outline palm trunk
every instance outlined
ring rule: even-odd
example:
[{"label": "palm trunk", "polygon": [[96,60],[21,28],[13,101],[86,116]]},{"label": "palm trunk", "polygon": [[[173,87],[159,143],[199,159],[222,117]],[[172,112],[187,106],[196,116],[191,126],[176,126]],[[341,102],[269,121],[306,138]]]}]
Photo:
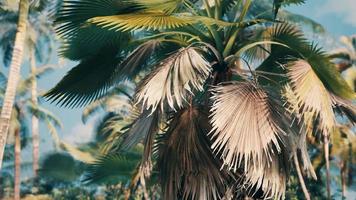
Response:
[{"label": "palm trunk", "polygon": [[14,200],[20,200],[20,193],[21,179],[20,181],[21,175],[20,176],[21,170],[21,142],[20,131],[17,129],[15,132],[15,144],[14,148],[15,152],[15,162],[14,183]]},{"label": "palm trunk", "polygon": [[300,184],[306,200],[310,200],[311,199],[305,183],[304,180],[300,167],[296,151],[293,156],[293,159],[294,163],[297,173]]},{"label": "palm trunk", "polygon": [[[39,120],[33,113],[32,116],[32,134],[33,154],[33,171],[34,177],[37,177],[37,173],[39,168],[38,162],[39,164],[39,142],[40,144],[39,138],[40,140],[39,131]],[[37,88],[36,67],[36,63],[34,51],[35,50],[31,49],[30,60],[30,67],[31,67],[30,71],[32,77],[31,84],[31,101],[33,105],[37,107],[38,105],[37,92]]]},{"label": "palm trunk", "polygon": [[340,168],[341,183],[342,187],[342,198],[345,199],[346,197],[346,190],[347,186],[346,188],[347,176],[347,162],[345,161],[341,161]]},{"label": "palm trunk", "polygon": [[7,85],[4,99],[1,113],[0,118],[0,169],[1,169],[6,142],[8,133],[10,119],[14,103],[15,98],[16,90],[20,76],[20,71],[22,62],[24,45],[26,35],[27,27],[27,21],[29,10],[29,0],[20,0],[19,9],[19,16],[17,28],[17,32],[15,38],[14,48],[12,54],[12,58],[9,73]]},{"label": "palm trunk", "polygon": [[330,177],[330,170],[329,153],[329,141],[327,137],[325,135],[324,138],[324,154],[326,165],[326,181],[327,193],[327,197],[329,200],[331,199],[331,195],[330,180],[331,180]]}]

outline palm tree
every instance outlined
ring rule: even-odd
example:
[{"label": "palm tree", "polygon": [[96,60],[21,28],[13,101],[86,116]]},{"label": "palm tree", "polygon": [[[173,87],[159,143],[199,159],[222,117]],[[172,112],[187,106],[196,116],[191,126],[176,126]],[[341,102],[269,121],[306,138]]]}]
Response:
[{"label": "palm tree", "polygon": [[[342,111],[354,122],[356,110],[351,100],[356,97],[326,53],[314,44],[308,42],[301,31],[294,25],[280,20],[278,13],[280,7],[304,1],[276,1],[268,7],[261,9],[256,1],[160,0],[132,0],[126,1],[80,0],[76,1],[64,1],[62,9],[59,13],[57,31],[64,41],[61,52],[64,57],[80,62],[57,85],[45,95],[48,99],[68,107],[83,106],[102,97],[119,83],[129,80],[136,80],[145,75],[136,89],[134,104],[140,113],[126,129],[120,130],[118,134],[121,148],[128,149],[141,142],[145,145],[138,170],[142,180],[149,178],[154,164],[157,169],[164,199],[198,199],[241,198],[246,197],[283,199],[292,162],[299,176],[306,198],[310,199],[307,189],[304,185],[303,174],[316,178],[307,150],[306,132],[310,129],[324,145],[326,158],[329,151],[329,137],[336,124],[334,109]],[[271,15],[259,15],[269,11]]]},{"label": "palm tree", "polygon": [[21,0],[19,4],[19,13],[17,29],[14,46],[14,50],[12,56],[9,77],[4,100],[3,107],[0,118],[0,168],[1,168],[8,132],[10,120],[15,98],[17,84],[20,77],[20,70],[22,61],[24,44],[25,37],[27,30],[27,23],[26,25],[29,9],[29,0]]},{"label": "palm tree", "polygon": [[[53,35],[52,22],[47,18],[51,18],[53,10],[48,1],[43,0],[39,1],[33,1],[30,6],[29,12],[26,21],[27,31],[25,34],[24,45],[25,51],[28,51],[28,55],[30,66],[30,73],[35,75],[36,71],[37,61],[41,61],[43,63],[47,63],[50,58],[54,38],[51,36]],[[5,65],[9,65],[11,60],[12,51],[14,46],[13,42],[13,38],[15,38],[16,28],[13,24],[18,15],[17,11],[10,11],[12,10],[6,12],[2,18],[5,31],[2,39],[1,46],[5,53],[4,60]],[[39,121],[36,116],[32,116],[33,160],[33,168],[34,176],[37,176],[38,163],[39,157]],[[31,82],[31,90],[32,104],[38,106],[37,78],[34,76]],[[9,4],[4,3],[3,7],[12,7],[10,6],[5,6]]]},{"label": "palm tree", "polygon": [[[36,74],[31,75],[28,79],[21,80],[18,86],[15,102],[15,108],[12,112],[9,129],[10,136],[14,137],[13,138],[14,148],[14,187],[14,199],[20,199],[20,192],[21,178],[20,174],[21,168],[21,154],[22,144],[25,138],[21,136],[27,132],[25,131],[26,126],[26,120],[31,116],[35,116],[46,124],[49,130],[49,133],[53,136],[57,136],[56,129],[62,126],[59,120],[50,112],[45,109],[40,107],[33,104],[32,103],[31,99],[28,98],[29,84],[32,80],[32,76],[40,77],[47,72],[43,68],[41,71],[37,71]],[[4,89],[0,86],[0,101],[2,104],[4,97]],[[5,83],[7,81],[5,76],[1,74],[2,80],[3,78]],[[56,137],[53,138],[57,144]],[[1,86],[7,86],[5,84]]]}]

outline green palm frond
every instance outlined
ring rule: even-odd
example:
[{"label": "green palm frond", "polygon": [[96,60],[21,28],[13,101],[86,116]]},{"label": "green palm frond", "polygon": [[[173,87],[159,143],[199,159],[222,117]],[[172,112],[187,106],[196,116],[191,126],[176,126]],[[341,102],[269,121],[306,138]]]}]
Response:
[{"label": "green palm frond", "polygon": [[160,63],[156,70],[149,75],[141,84],[136,95],[137,102],[142,102],[143,106],[148,110],[150,109],[155,110],[159,104],[162,110],[165,103],[168,103],[169,107],[173,109],[183,107],[183,103],[185,103],[187,96],[195,90],[202,90],[204,82],[208,77],[211,71],[210,64],[205,59],[199,49],[192,47],[184,48],[171,55]]},{"label": "green palm frond", "polygon": [[69,38],[75,36],[77,31],[83,27],[88,19],[98,16],[107,16],[114,15],[120,13],[128,13],[133,11],[137,9],[133,4],[127,1],[107,0],[104,1],[100,0],[82,0],[76,1],[68,0],[64,0],[63,5],[61,9],[58,14],[57,20],[56,20],[59,25],[57,26],[57,30],[59,34],[66,38]]},{"label": "green palm frond", "polygon": [[71,70],[67,74],[55,87],[45,94],[45,97],[53,102],[56,101],[63,106],[70,106],[72,107],[81,106],[91,102],[101,97],[117,80],[114,80],[113,75],[118,65],[122,59],[115,57],[115,53],[114,53],[108,49],[99,54],[88,59],[84,60]]},{"label": "green palm frond", "polygon": [[301,4],[305,3],[306,0],[274,0],[273,3],[274,14],[274,18],[276,18],[279,10],[282,6],[288,6],[294,4]]},{"label": "green palm frond", "polygon": [[92,24],[90,24],[80,29],[76,30],[75,35],[65,40],[63,44],[60,49],[60,55],[61,55],[71,60],[77,61],[83,59],[89,59],[99,54],[103,51],[106,51],[107,48],[112,49],[112,51],[116,51],[119,52],[120,47],[128,44],[130,40],[130,35],[126,33],[126,34],[113,31],[109,31],[107,30]]},{"label": "green palm frond", "polygon": [[158,10],[168,14],[172,13],[183,7],[186,2],[189,2],[186,0],[133,0],[131,1],[145,8],[145,10]]},{"label": "green palm frond", "polygon": [[29,112],[34,115],[39,119],[44,121],[47,120],[51,122],[54,126],[58,128],[62,128],[63,126],[61,122],[53,113],[46,109],[37,105],[31,104],[29,104],[28,109],[29,107]]},{"label": "green palm frond", "polygon": [[[355,98],[355,95],[341,75],[325,53],[319,48],[316,45],[308,43],[302,32],[293,25],[284,23],[280,23],[265,30],[270,32],[270,36],[267,36],[267,40],[279,43],[278,44],[271,44],[271,55],[256,69],[258,70],[277,73],[285,73],[285,69],[280,65],[289,63],[291,57],[302,59],[310,63],[314,71],[327,89],[331,91],[337,95],[346,99],[351,99]],[[277,77],[268,77],[274,80]]]},{"label": "green palm frond", "polygon": [[207,123],[208,119],[208,114],[196,108],[191,107],[177,112],[171,120],[168,130],[164,135],[159,148],[159,157],[157,165],[159,169],[160,178],[164,199],[205,199],[209,200],[220,199],[225,193],[228,187],[229,175],[224,169],[220,169],[221,163],[215,159],[210,148],[210,142],[206,135],[210,129],[210,125]]},{"label": "green palm frond", "polygon": [[1,71],[0,74],[0,84],[2,89],[5,84],[6,86],[7,78]]},{"label": "green palm frond", "polygon": [[154,13],[143,13],[120,15],[97,17],[90,19],[89,22],[92,23],[97,24],[103,27],[108,27],[115,30],[122,31],[132,31],[140,29],[151,30],[172,29],[185,26],[191,25],[198,22],[198,21],[191,17],[185,16],[177,16],[165,14],[165,13],[156,12]]},{"label": "green palm frond", "polygon": [[14,43],[13,45],[15,38],[16,30],[15,28],[13,29],[8,30],[10,31],[5,32],[0,40],[0,44],[1,48],[3,51],[3,61],[4,65],[8,67],[10,64],[12,56],[13,47]]},{"label": "green palm frond", "polygon": [[83,181],[89,183],[117,183],[121,181],[125,182],[126,181],[130,180],[131,177],[139,162],[140,156],[135,154],[112,154],[104,155],[98,158],[95,162],[87,166],[85,177]]},{"label": "green palm frond", "polygon": [[83,123],[87,122],[88,118],[92,116],[100,110],[104,110],[108,112],[123,113],[128,113],[132,106],[130,102],[132,98],[132,94],[134,89],[129,86],[131,85],[122,83],[116,86],[109,91],[101,98],[91,103],[85,107],[82,113],[82,119]]}]

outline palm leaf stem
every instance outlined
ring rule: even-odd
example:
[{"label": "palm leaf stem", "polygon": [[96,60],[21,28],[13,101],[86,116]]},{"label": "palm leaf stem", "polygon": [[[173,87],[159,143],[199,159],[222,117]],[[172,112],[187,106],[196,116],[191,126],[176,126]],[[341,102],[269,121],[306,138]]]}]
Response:
[{"label": "palm leaf stem", "polygon": [[310,200],[311,198],[305,183],[303,177],[300,167],[296,151],[293,156],[293,159],[294,163],[297,173],[300,185],[301,185],[302,189],[303,192],[306,200]]},{"label": "palm leaf stem", "polygon": [[326,179],[327,195],[327,199],[330,200],[331,200],[331,196],[330,181],[331,180],[330,177],[330,170],[329,153],[329,142],[328,138],[324,136],[324,156],[326,164]]}]

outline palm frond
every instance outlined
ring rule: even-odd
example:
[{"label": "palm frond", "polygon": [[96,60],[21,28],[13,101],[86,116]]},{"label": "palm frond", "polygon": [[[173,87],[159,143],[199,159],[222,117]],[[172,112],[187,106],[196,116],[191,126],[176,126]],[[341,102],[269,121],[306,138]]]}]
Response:
[{"label": "palm frond", "polygon": [[133,2],[143,7],[144,7],[145,10],[152,11],[156,11],[158,10],[168,14],[172,13],[183,7],[186,0],[133,0]]},{"label": "palm frond", "polygon": [[105,51],[109,49],[117,54],[120,48],[128,44],[131,39],[131,35],[127,33],[121,33],[113,31],[108,30],[93,24],[89,24],[80,29],[72,31],[76,31],[74,35],[68,38],[64,38],[64,42],[63,42],[59,52],[61,56],[63,56],[71,60],[75,61],[80,60],[89,59],[94,56],[100,54],[100,52]]},{"label": "palm frond", "polygon": [[153,13],[143,13],[131,14],[108,16],[96,17],[89,20],[88,22],[96,24],[103,27],[111,29],[125,32],[126,31],[134,31],[140,29],[149,30],[153,30],[172,29],[189,25],[191,25],[198,22],[191,17],[181,16],[176,16],[158,12]]},{"label": "palm frond", "polygon": [[70,144],[65,142],[61,142],[59,147],[68,153],[74,158],[79,161],[83,162],[84,163],[91,163],[95,162],[95,160],[94,156],[90,153],[83,151],[76,147]]},{"label": "palm frond", "polygon": [[247,187],[251,194],[255,193],[255,191],[262,190],[263,193],[261,198],[266,199],[275,199],[279,200],[281,199],[285,199],[285,195],[289,171],[288,162],[286,155],[280,154],[274,154],[270,157],[264,157],[264,163],[267,165],[263,168],[256,168],[252,167],[247,170],[245,175],[246,177],[245,183]]},{"label": "palm frond", "polygon": [[191,47],[179,49],[181,50],[171,55],[160,63],[156,70],[149,75],[142,83],[137,92],[137,102],[142,102],[144,108],[148,110],[150,109],[155,110],[159,104],[162,110],[164,105],[166,102],[174,110],[176,106],[179,108],[183,107],[183,104],[186,100],[188,92],[192,94],[195,90],[202,90],[204,82],[208,77],[211,70],[210,65],[201,54],[197,48]]},{"label": "palm frond", "polygon": [[107,92],[103,97],[96,100],[85,107],[82,113],[82,119],[83,123],[86,123],[88,119],[98,112],[99,110],[103,110],[109,112],[113,112],[121,114],[126,113],[128,113],[131,108],[132,107],[131,102],[132,97],[131,97],[133,89],[127,84],[121,83],[116,86]]},{"label": "palm frond", "polygon": [[[314,71],[326,88],[337,95],[346,99],[351,99],[355,98],[355,95],[341,75],[335,67],[335,65],[330,62],[330,58],[317,46],[308,42],[301,31],[293,25],[286,23],[280,23],[273,26],[271,30],[266,30],[270,32],[269,41],[278,42],[278,44],[271,44],[271,55],[256,69],[268,72],[281,73],[286,73],[285,69],[280,65],[290,63],[291,57],[305,60],[310,63]],[[277,77],[268,77],[273,80],[280,81],[275,79]],[[284,44],[285,45],[280,45],[279,43]]]},{"label": "palm frond", "polygon": [[87,104],[99,98],[111,87],[112,87],[117,80],[113,80],[113,75],[118,65],[122,59],[117,57],[115,52],[110,51],[110,48],[98,54],[88,59],[84,60],[71,70],[67,74],[54,88],[49,91],[44,95],[48,100],[55,101],[63,106],[69,106],[73,107],[80,106]]},{"label": "palm frond", "polygon": [[274,14],[274,18],[276,18],[279,10],[282,6],[288,6],[294,4],[301,4],[305,3],[305,0],[274,0],[273,3]]},{"label": "palm frond", "polygon": [[318,128],[324,135],[328,135],[330,131],[334,128],[335,124],[335,117],[332,108],[332,103],[331,98],[328,92],[318,77],[309,63],[303,60],[297,60],[292,62],[288,68],[288,72],[287,74],[291,82],[292,89],[297,97],[297,104],[300,110],[296,110],[295,113],[301,113],[302,115],[308,113],[312,116],[319,119],[320,123]]},{"label": "palm frond", "polygon": [[130,126],[127,127],[128,129],[125,134],[125,137],[122,142],[121,147],[121,148],[126,149],[128,149],[132,147],[142,140],[145,139],[152,134],[157,131],[159,123],[160,123],[160,117],[159,112],[157,109],[154,113],[149,112],[151,111],[145,110],[133,122]]},{"label": "palm frond", "polygon": [[35,116],[39,119],[45,121],[47,120],[51,122],[54,126],[58,128],[62,128],[63,126],[61,122],[53,113],[46,109],[40,106],[32,104],[28,104],[29,112]]},{"label": "palm frond", "polygon": [[184,109],[175,114],[170,123],[167,132],[164,134],[161,146],[159,148],[159,156],[158,163],[160,179],[163,192],[163,199],[202,199],[211,200],[220,199],[225,193],[228,187],[227,182],[229,178],[225,170],[220,170],[221,165],[214,157],[210,148],[210,143],[206,135],[211,128],[207,122],[208,118],[208,114],[196,108],[191,108]]},{"label": "palm frond", "polygon": [[[262,169],[265,165],[263,157],[270,157],[273,153],[281,151],[281,137],[287,133],[281,128],[286,126],[285,122],[286,118],[284,115],[281,103],[278,99],[256,84],[251,82],[235,82],[228,84],[215,87],[212,91],[213,93],[212,99],[214,103],[211,109],[212,114],[211,121],[213,128],[211,132],[211,137],[214,141],[212,147],[216,153],[221,153],[221,157],[227,166],[235,171],[241,167],[246,170],[252,166],[258,169]],[[273,146],[277,150],[272,150]]]},{"label": "palm frond", "polygon": [[59,24],[57,28],[58,33],[63,37],[68,39],[69,38],[75,36],[77,31],[83,27],[88,19],[98,16],[103,16],[112,15],[120,13],[129,13],[135,10],[134,5],[128,1],[106,0],[105,1],[99,0],[80,0],[76,1],[70,0],[64,0],[62,5],[63,5],[58,14],[57,18],[56,23]]},{"label": "palm frond", "polygon": [[354,102],[342,98],[330,93],[331,98],[333,106],[333,107],[339,114],[344,115],[352,122],[350,123],[356,123],[356,107],[354,103]]},{"label": "palm frond", "polygon": [[133,173],[139,162],[139,155],[133,155],[125,154],[121,155],[117,154],[107,154],[109,155],[104,155],[98,158],[94,163],[90,164],[86,170],[85,177],[83,181],[89,183],[117,183],[120,181],[125,181],[130,180]]},{"label": "palm frond", "polygon": [[[118,79],[133,78],[133,75],[135,75],[147,66],[147,64],[153,60],[155,59],[150,59],[158,49],[160,49],[162,41],[158,39],[153,39],[143,43],[138,46],[131,52],[127,56],[119,65],[117,70],[115,73]],[[165,52],[160,52],[157,54],[163,53]]]}]

